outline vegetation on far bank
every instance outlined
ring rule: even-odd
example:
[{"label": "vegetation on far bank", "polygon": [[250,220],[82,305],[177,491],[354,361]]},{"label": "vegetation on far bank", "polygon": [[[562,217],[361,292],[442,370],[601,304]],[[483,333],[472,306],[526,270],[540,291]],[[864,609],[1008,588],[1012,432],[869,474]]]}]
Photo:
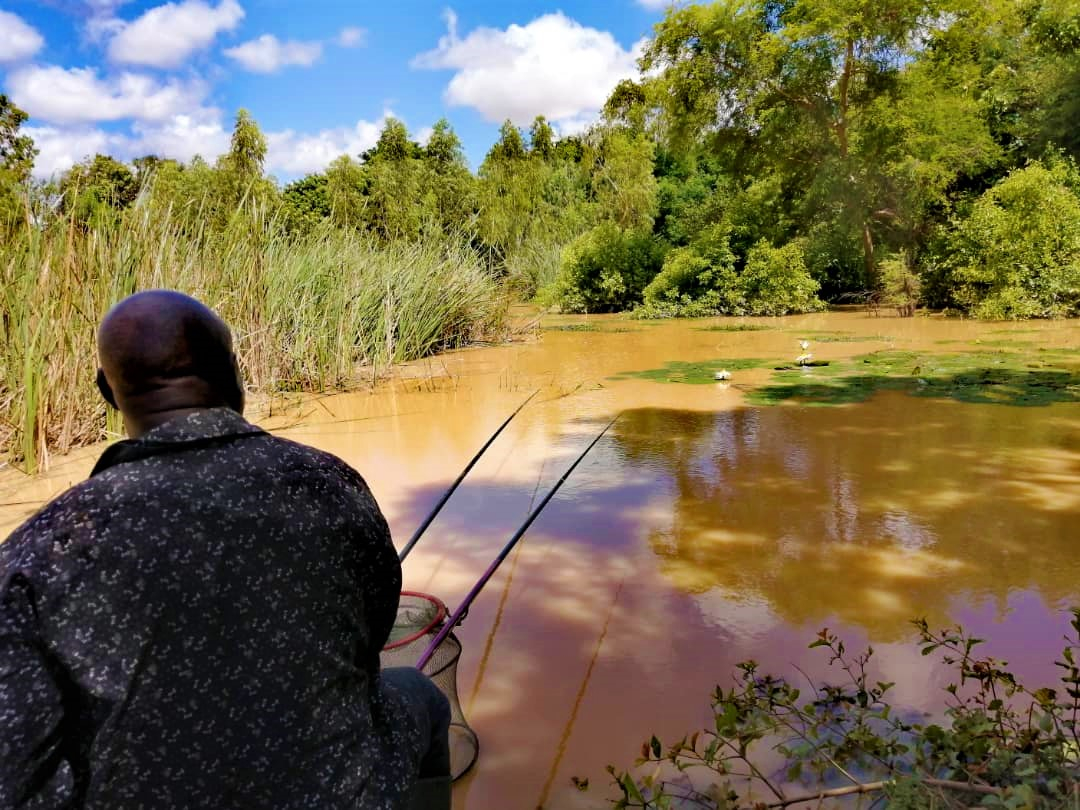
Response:
[{"label": "vegetation on far bank", "polygon": [[319,390],[346,385],[357,371],[501,333],[506,296],[536,300],[569,312],[634,311],[639,317],[782,314],[818,310],[828,302],[858,301],[911,315],[917,305],[950,308],[982,318],[1066,317],[1080,314],[1080,107],[1080,11],[1063,0],[884,0],[878,3],[812,0],[721,2],[671,8],[642,52],[640,78],[617,85],[597,123],[582,135],[559,137],[541,116],[524,132],[508,121],[475,174],[448,122],[440,121],[422,146],[391,118],[372,150],[336,159],[325,171],[282,186],[264,174],[265,139],[246,111],[238,113],[231,149],[214,164],[146,156],[126,164],[104,155],[89,157],[52,183],[31,180],[35,146],[21,129],[27,116],[0,95],[0,453],[32,469],[49,452],[100,438],[105,418],[82,367],[92,364],[92,325],[122,294],[151,285],[175,286],[205,298],[237,326],[243,363],[258,390]]}]

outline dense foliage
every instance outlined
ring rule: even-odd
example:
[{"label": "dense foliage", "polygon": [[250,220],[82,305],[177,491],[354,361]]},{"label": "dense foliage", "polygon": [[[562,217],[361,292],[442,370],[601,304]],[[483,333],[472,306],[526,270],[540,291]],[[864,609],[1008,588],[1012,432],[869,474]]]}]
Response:
[{"label": "dense foliage", "polygon": [[[643,317],[718,314],[781,314],[816,310],[826,301],[859,301],[911,315],[918,304],[952,308],[985,318],[1059,317],[1080,315],[1080,93],[1080,5],[1064,0],[722,0],[671,7],[644,49],[639,81],[623,81],[611,93],[600,120],[581,135],[560,137],[542,116],[524,131],[508,121],[474,174],[449,123],[438,121],[424,145],[413,140],[403,123],[389,118],[375,146],[359,155],[341,155],[323,171],[281,186],[264,172],[267,141],[247,111],[238,112],[230,149],[212,165],[198,156],[186,164],[150,154],[128,163],[95,154],[48,183],[32,180],[35,146],[22,129],[27,115],[0,94],[0,264],[6,295],[0,350],[0,445],[23,457],[100,431],[100,420],[84,423],[53,402],[38,400],[22,368],[68,340],[42,331],[53,313],[45,299],[18,293],[42,267],[40,288],[59,300],[76,297],[100,269],[99,295],[75,308],[88,326],[115,297],[137,286],[185,279],[194,292],[221,288],[220,280],[245,262],[246,315],[259,334],[286,336],[258,297],[268,290],[291,296],[276,259],[294,250],[314,277],[292,280],[346,291],[366,277],[341,251],[391,267],[418,251],[425,259],[404,287],[417,297],[444,256],[470,280],[483,273],[489,286],[568,311],[634,310]],[[456,310],[434,340],[420,340],[412,352],[383,352],[396,359],[460,341],[475,322]],[[374,309],[363,309],[342,333],[377,331]],[[323,371],[286,374],[308,388],[342,375]],[[154,254],[204,266],[205,277],[184,274]],[[381,276],[376,286],[391,310],[403,299]],[[413,345],[396,337],[403,322],[395,317],[389,344]],[[370,351],[342,359],[373,362]],[[474,321],[491,322],[485,304]]]}]

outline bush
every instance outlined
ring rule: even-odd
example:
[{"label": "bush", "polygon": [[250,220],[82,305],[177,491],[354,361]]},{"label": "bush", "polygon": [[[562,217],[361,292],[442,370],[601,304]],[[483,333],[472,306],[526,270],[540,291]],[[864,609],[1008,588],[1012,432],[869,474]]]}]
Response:
[{"label": "bush", "polygon": [[666,251],[666,243],[646,231],[625,231],[608,221],[597,226],[578,237],[564,249],[560,271],[555,290],[555,300],[565,312],[607,312],[625,310],[641,302],[644,289],[661,269]]},{"label": "bush", "polygon": [[697,317],[719,315],[778,315],[815,311],[825,306],[815,295],[818,285],[805,266],[801,245],[795,242],[778,249],[763,240],[750,250],[741,274],[734,269],[735,258],[728,245],[728,230],[720,225],[705,230],[694,244],[670,252],[662,270],[645,290],[645,304],[635,312],[640,317]]},{"label": "bush", "polygon": [[637,314],[646,317],[682,316],[696,317],[730,313],[740,308],[738,277],[734,269],[735,258],[728,245],[728,228],[715,225],[702,231],[692,245],[672,250],[668,253],[661,271],[644,290],[645,304]]},{"label": "bush", "polygon": [[896,308],[898,314],[908,317],[913,315],[919,302],[921,291],[921,281],[918,275],[912,271],[905,256],[900,254],[891,256],[880,262],[882,304]]},{"label": "bush", "polygon": [[792,242],[780,248],[773,247],[762,239],[749,251],[743,271],[739,279],[739,286],[742,299],[742,311],[733,314],[756,315],[781,315],[817,311],[824,308],[824,304],[815,296],[820,285],[811,276],[805,263],[802,247],[798,242]]},{"label": "bush", "polygon": [[[978,654],[982,641],[958,627],[934,632],[923,618],[915,620],[922,655],[939,654],[954,676],[946,690],[945,723],[924,722],[889,702],[894,683],[877,681],[869,675],[874,648],[853,655],[838,636],[823,629],[809,647],[822,648],[839,675],[836,683],[811,684],[811,694],[780,677],[761,672],[753,660],[740,664],[737,684],[728,690],[718,685],[712,696],[713,723],[666,746],[655,736],[643,744],[637,771],[608,769],[621,796],[614,807],[662,810],[679,807],[725,810],[796,806],[849,806],[823,803],[868,793],[880,804],[893,808],[956,810],[963,808],[1074,808],[1080,791],[1080,611],[1075,608],[1063,651],[1054,663],[1060,674],[1056,684],[1039,688],[1025,686],[1000,660]],[[762,768],[763,761],[778,754],[784,757],[786,768]],[[766,793],[765,801],[755,801],[743,793],[750,785]]]},{"label": "bush", "polygon": [[1014,172],[978,198],[967,217],[956,223],[946,243],[956,300],[976,317],[990,319],[1015,319],[1037,317],[1065,317],[1080,314],[1080,198],[1070,187],[1076,173],[1075,167],[1062,162],[1050,169],[1038,162]]}]

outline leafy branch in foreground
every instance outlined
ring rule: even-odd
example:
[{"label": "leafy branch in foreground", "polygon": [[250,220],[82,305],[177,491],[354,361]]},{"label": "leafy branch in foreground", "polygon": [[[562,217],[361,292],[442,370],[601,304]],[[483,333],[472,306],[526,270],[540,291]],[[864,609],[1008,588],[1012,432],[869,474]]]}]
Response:
[{"label": "leafy branch in foreground", "polygon": [[[934,632],[924,619],[914,621],[923,655],[939,654],[956,676],[949,685],[945,723],[912,722],[887,701],[894,683],[875,681],[867,672],[874,648],[852,655],[837,635],[823,629],[810,647],[823,649],[841,675],[838,685],[817,685],[808,696],[786,680],[762,673],[754,660],[738,665],[737,685],[728,690],[718,687],[712,697],[714,726],[666,746],[654,736],[644,744],[635,771],[608,769],[621,796],[615,803],[616,808],[713,808],[720,810],[783,808],[814,803],[820,807],[855,795],[865,794],[874,805],[895,808],[1080,808],[1080,672],[1076,652],[1080,644],[1080,609],[1072,609],[1071,630],[1056,666],[1060,669],[1059,687],[1028,689],[1007,668],[1007,662],[976,654],[982,642],[959,627]],[[784,764],[766,769],[778,754]]]}]

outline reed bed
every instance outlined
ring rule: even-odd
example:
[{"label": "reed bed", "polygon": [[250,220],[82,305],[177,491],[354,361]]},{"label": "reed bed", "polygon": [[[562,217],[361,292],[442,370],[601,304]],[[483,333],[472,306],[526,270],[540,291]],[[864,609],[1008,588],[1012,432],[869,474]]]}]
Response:
[{"label": "reed bed", "polygon": [[209,231],[196,216],[180,216],[138,205],[116,218],[87,227],[65,218],[20,227],[0,243],[0,459],[32,473],[48,465],[49,455],[99,440],[120,429],[115,414],[108,414],[92,383],[96,364],[95,332],[102,315],[118,300],[139,289],[172,288],[194,295],[216,309],[233,327],[246,384],[253,393],[347,389],[391,364],[418,358],[439,350],[504,336],[506,303],[498,282],[465,245],[438,243],[376,245],[362,235],[328,227],[301,238],[288,237],[269,212],[255,207],[237,212],[225,227]]}]

